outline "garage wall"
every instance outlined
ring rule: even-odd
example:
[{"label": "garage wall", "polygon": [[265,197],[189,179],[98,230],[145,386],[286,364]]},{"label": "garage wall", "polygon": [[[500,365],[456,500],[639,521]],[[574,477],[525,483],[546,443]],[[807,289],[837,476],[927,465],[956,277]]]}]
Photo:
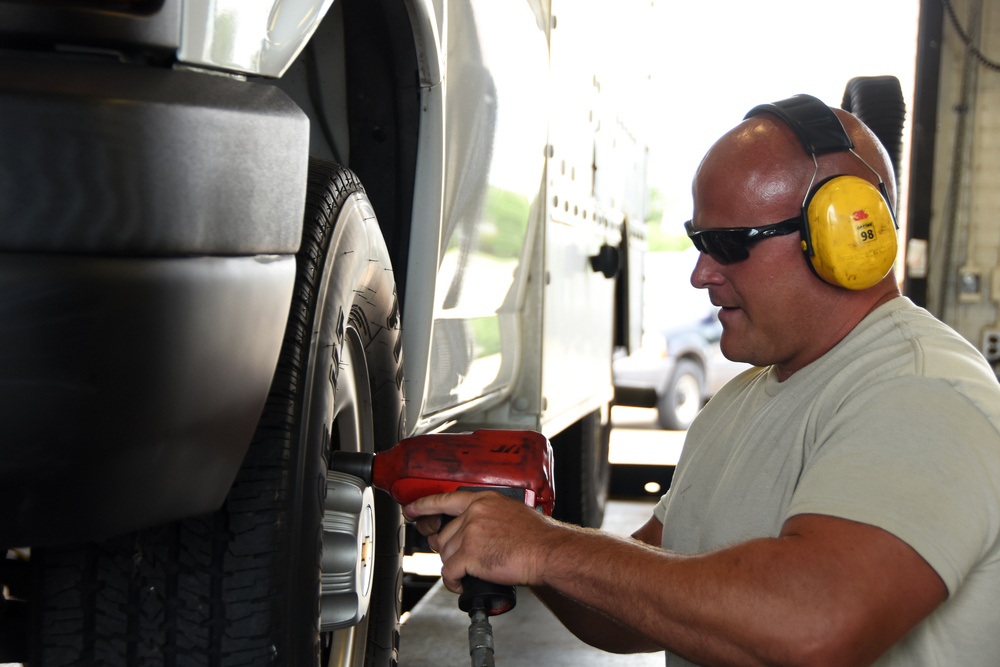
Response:
[{"label": "garage wall", "polygon": [[[939,18],[940,43],[924,34],[924,55],[939,47],[935,124],[923,121],[924,133],[933,133],[933,165],[929,168],[930,182],[928,215],[929,239],[926,270],[926,306],[997,362],[1000,358],[1000,220],[1000,3],[990,0],[923,0],[922,12],[935,12]],[[919,274],[919,248],[911,245],[908,272]],[[934,79],[926,69],[918,74],[918,86]],[[914,155],[913,171],[918,174],[922,167],[915,162],[929,156]],[[922,220],[915,219],[914,234],[918,236]],[[918,193],[922,184],[910,183]],[[919,207],[913,207],[913,214],[919,216]]]}]

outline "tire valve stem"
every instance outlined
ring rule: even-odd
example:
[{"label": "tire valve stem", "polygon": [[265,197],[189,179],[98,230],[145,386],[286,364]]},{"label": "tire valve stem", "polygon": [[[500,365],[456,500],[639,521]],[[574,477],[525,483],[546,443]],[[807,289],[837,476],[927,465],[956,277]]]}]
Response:
[{"label": "tire valve stem", "polygon": [[471,621],[469,628],[469,639],[471,662],[472,667],[495,667],[493,629],[488,619],[488,615],[485,609],[479,607],[472,610],[469,614]]}]

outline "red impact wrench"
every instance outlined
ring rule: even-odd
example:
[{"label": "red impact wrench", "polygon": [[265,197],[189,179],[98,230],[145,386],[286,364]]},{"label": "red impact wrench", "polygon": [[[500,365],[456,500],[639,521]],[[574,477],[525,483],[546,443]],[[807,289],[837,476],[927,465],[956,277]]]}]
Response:
[{"label": "red impact wrench", "polygon": [[[365,483],[384,491],[402,505],[425,496],[459,490],[481,491],[492,490],[517,499],[551,516],[555,498],[551,444],[543,435],[532,431],[478,430],[471,433],[447,433],[416,436],[403,440],[388,450],[378,453],[334,452],[331,468],[361,478]],[[516,590],[514,586],[498,585],[467,575],[462,581],[463,591],[459,598],[459,608],[470,615],[469,641],[473,667],[494,667],[493,631],[488,618],[508,611],[516,605]]]}]

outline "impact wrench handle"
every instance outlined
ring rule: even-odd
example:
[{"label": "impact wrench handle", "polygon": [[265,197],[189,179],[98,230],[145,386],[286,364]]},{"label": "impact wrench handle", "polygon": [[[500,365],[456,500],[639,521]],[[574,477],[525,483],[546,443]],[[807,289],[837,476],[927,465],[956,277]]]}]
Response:
[{"label": "impact wrench handle", "polygon": [[[514,608],[516,604],[516,587],[492,583],[473,576],[466,575],[462,580],[463,590],[459,597],[459,608],[470,616],[469,637],[470,654],[472,667],[495,667],[493,630],[488,617],[502,614]],[[522,502],[525,495],[523,489],[503,488],[461,487],[457,490],[472,491],[481,491],[492,490]],[[454,517],[442,516],[442,528]]]},{"label": "impact wrench handle", "polygon": [[[463,591],[459,598],[459,609],[472,615],[473,611],[480,609],[486,612],[487,616],[494,616],[502,614],[513,609],[516,604],[516,590],[515,586],[495,584],[472,576],[467,576],[462,579]],[[474,492],[485,491],[493,491],[522,502],[525,496],[524,489],[514,488],[462,486],[457,490]],[[442,516],[442,528],[454,517]]]}]

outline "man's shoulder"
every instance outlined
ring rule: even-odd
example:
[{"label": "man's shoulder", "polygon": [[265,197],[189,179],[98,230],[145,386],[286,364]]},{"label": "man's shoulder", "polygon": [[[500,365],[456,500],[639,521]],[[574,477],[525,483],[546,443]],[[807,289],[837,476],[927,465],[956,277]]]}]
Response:
[{"label": "man's shoulder", "polygon": [[980,352],[954,329],[905,297],[900,296],[882,305],[861,322],[844,341],[840,355],[856,356],[862,354],[884,359],[893,367],[903,373],[934,378],[976,377],[985,376],[995,381],[996,377]]},{"label": "man's shoulder", "polygon": [[996,427],[1000,429],[1000,384],[994,371],[980,352],[956,331],[904,297],[900,297],[885,305],[872,314],[871,321],[828,360],[826,384],[828,389],[835,389],[846,400],[851,396],[858,398],[863,404],[878,404],[899,397],[932,410],[955,401],[971,404]]}]

